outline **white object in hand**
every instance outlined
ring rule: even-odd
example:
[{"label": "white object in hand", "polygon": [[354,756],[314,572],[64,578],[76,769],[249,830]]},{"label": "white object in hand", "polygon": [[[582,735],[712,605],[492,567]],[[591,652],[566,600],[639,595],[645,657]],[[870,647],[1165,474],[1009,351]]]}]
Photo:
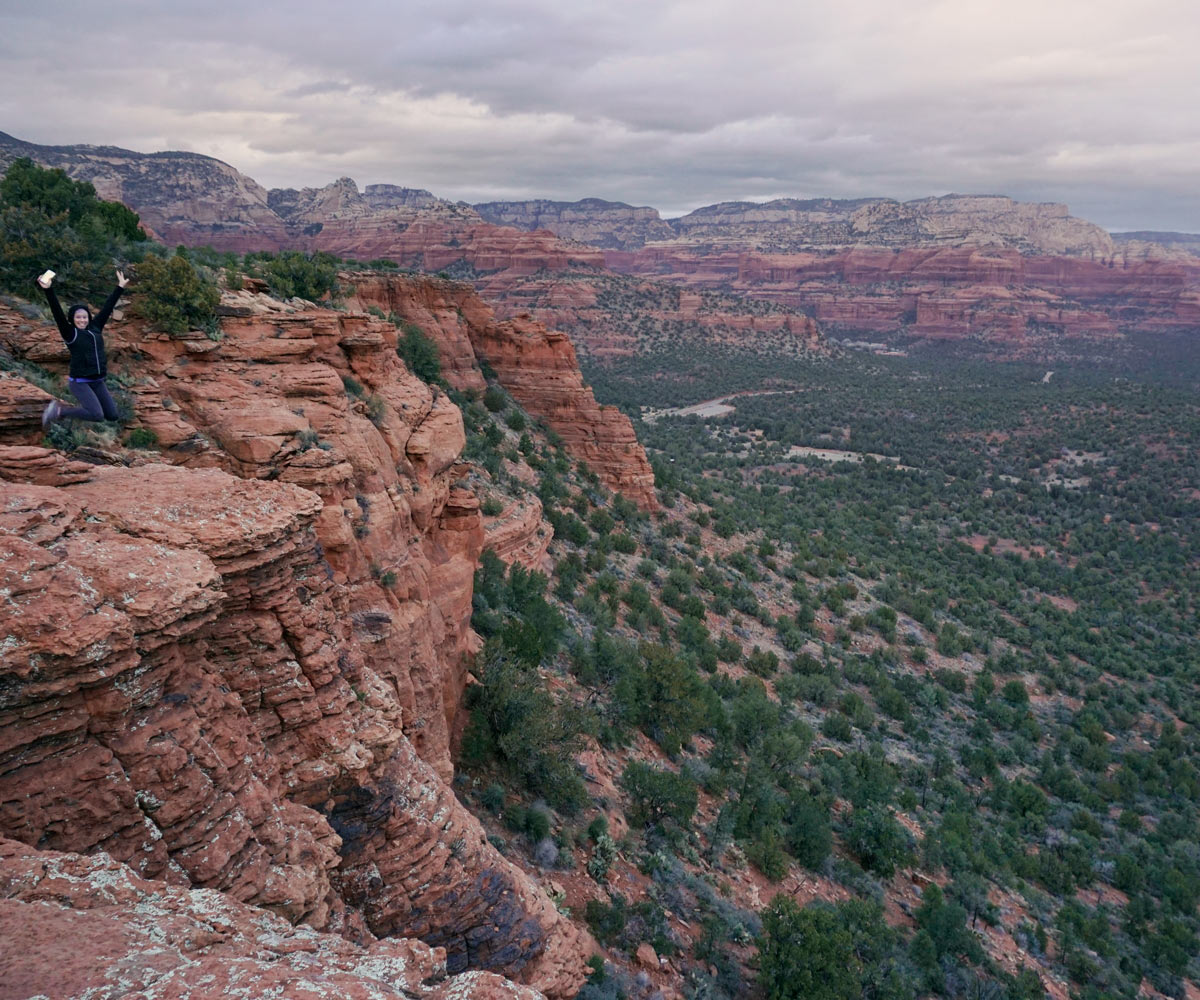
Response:
[{"label": "white object in hand", "polygon": [[48,283],[56,276],[56,272],[52,270],[47,270],[40,276],[39,281]]}]

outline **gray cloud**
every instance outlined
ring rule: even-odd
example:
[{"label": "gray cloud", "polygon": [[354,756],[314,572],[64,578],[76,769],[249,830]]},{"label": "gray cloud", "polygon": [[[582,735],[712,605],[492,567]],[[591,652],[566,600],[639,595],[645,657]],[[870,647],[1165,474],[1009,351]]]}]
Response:
[{"label": "gray cloud", "polygon": [[886,195],[907,198],[951,191],[1001,193],[1034,200],[1065,200],[1075,213],[1113,228],[1200,229],[1200,201],[1194,182],[1200,139],[1194,102],[1200,75],[1190,51],[1200,32],[1200,9],[1188,0],[1055,0],[844,0],[838,5],[749,0],[550,2],[539,0],[370,0],[338,7],[310,2],[242,7],[227,0],[175,3],[52,1],[36,5],[0,0],[0,129],[35,142],[116,144],[146,151],[179,147],[220,157],[269,186],[321,185],[341,175],[420,186],[454,199],[599,196],[655,206],[669,215],[715,201],[743,198]]}]

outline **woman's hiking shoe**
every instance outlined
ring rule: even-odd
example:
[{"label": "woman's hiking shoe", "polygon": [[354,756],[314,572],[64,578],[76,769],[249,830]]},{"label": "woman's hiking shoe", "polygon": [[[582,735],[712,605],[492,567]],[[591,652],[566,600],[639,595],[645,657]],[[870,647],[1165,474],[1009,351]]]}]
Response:
[{"label": "woman's hiking shoe", "polygon": [[44,430],[48,428],[50,424],[57,420],[62,408],[60,402],[55,399],[50,402],[46,407],[42,415],[41,422]]}]

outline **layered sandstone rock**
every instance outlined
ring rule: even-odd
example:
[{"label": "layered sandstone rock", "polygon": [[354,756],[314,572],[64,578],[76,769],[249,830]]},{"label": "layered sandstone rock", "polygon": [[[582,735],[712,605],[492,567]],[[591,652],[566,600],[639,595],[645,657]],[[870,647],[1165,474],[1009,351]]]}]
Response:
[{"label": "layered sandstone rock", "polygon": [[450,969],[491,968],[561,995],[577,984],[582,957],[576,931],[559,918],[543,892],[495,852],[474,820],[403,734],[405,692],[399,691],[395,664],[375,656],[363,628],[386,627],[385,619],[364,622],[351,613],[348,592],[322,557],[313,526],[324,505],[317,495],[298,486],[237,478],[222,472],[150,465],[134,468],[95,468],[91,480],[60,488],[7,483],[0,487],[0,586],[7,594],[8,637],[0,662],[6,682],[0,697],[0,833],[43,849],[108,853],[145,878],[216,890],[298,922],[357,934],[413,936],[446,949]]},{"label": "layered sandstone rock", "polygon": [[500,382],[522,406],[545,421],[563,440],[570,453],[587,462],[605,484],[625,495],[644,509],[657,509],[653,473],[628,417],[613,406],[600,406],[589,387],[584,384],[573,345],[564,333],[549,330],[533,319],[520,316],[479,330],[474,340],[477,351],[494,369]]},{"label": "layered sandstone rock", "polygon": [[553,530],[543,517],[543,506],[536,496],[525,495],[506,504],[499,514],[485,518],[486,548],[493,552],[507,564],[517,563],[526,569],[547,572],[550,568],[548,549],[553,536]]},{"label": "layered sandstone rock", "polygon": [[93,473],[94,465],[70,458],[59,451],[35,445],[0,445],[0,480],[5,480],[45,486],[62,486],[91,480]]},{"label": "layered sandstone rock", "polygon": [[382,273],[355,273],[343,273],[339,279],[349,293],[348,304],[361,310],[374,309],[419,329],[436,342],[442,374],[450,385],[462,391],[482,391],[486,386],[470,337],[470,327],[486,325],[492,318],[491,310],[478,296],[465,294],[462,286],[440,279]]},{"label": "layered sandstone rock", "polygon": [[314,932],[219,893],[147,880],[105,854],[90,856],[36,850],[16,841],[0,839],[0,940],[4,940],[0,1000],[22,1000],[31,996],[80,997],[109,1000],[137,995],[148,1000],[208,1000],[246,994],[290,998],[338,997],[347,1000],[446,1000],[466,996],[483,1000],[534,1000],[542,994],[483,971],[447,977],[445,951],[410,939],[375,940],[370,934],[356,944],[334,934]]},{"label": "layered sandstone rock", "polygon": [[[394,680],[406,710],[405,731],[444,779],[450,777],[449,734],[466,676],[465,660],[477,641],[468,628],[472,574],[484,538],[475,500],[454,494],[451,469],[465,440],[459,412],[445,396],[409,374],[395,353],[396,327],[368,316],[289,306],[249,294],[226,298],[222,340],[214,341],[199,333],[171,339],[134,324],[113,325],[109,337],[114,372],[125,381],[140,424],[155,433],[163,458],[191,468],[218,468],[244,478],[275,479],[315,490],[324,501],[316,531],[337,581],[350,589],[349,613],[369,637],[377,659],[394,665]],[[49,341],[44,328],[9,334],[9,349],[29,355]]]},{"label": "layered sandstone rock", "polygon": [[433,331],[446,361],[447,378],[458,388],[480,388],[478,361],[490,365],[502,386],[532,415],[541,419],[562,438],[572,455],[587,462],[607,487],[621,492],[644,509],[656,509],[652,470],[628,418],[614,407],[600,406],[582,377],[573,345],[563,333],[551,330],[528,317],[499,322],[491,308],[466,284],[406,275],[346,273],[341,278],[355,290],[349,302],[396,315],[403,322],[414,322]]},{"label": "layered sandstone rock", "polygon": [[0,432],[10,439],[33,439],[41,434],[41,413],[53,397],[48,393],[16,375],[0,370]]},{"label": "layered sandstone rock", "polygon": [[[85,467],[14,436],[0,451],[4,479],[0,543],[12,636],[2,650],[5,684],[0,691],[0,834],[59,851],[107,851],[145,877],[216,889],[298,921],[355,935],[408,935],[445,948],[450,969],[489,968],[563,996],[578,987],[587,950],[540,889],[498,855],[449,789],[449,743],[475,637],[469,628],[472,574],[485,537],[476,496],[457,485],[462,417],[444,394],[412,377],[395,355],[396,327],[369,316],[275,303],[244,294],[225,299],[224,338],[161,336],[129,323],[110,325],[110,370],[127,388],[139,422],[158,435],[162,464],[120,468]],[[47,331],[10,324],[2,346],[16,354],[39,347]]]},{"label": "layered sandstone rock", "polygon": [[839,334],[901,336],[907,339],[971,339],[1011,357],[1064,349],[1087,353],[1088,345],[1101,344],[1131,332],[1190,331],[1200,326],[1200,261],[1190,264],[1178,260],[1115,258],[1096,260],[1070,256],[1029,255],[1013,249],[965,247],[896,250],[866,247],[829,253],[703,252],[690,247],[650,246],[635,253],[607,252],[607,265],[628,274],[652,276],[694,287],[730,290],[812,312],[823,329]]}]

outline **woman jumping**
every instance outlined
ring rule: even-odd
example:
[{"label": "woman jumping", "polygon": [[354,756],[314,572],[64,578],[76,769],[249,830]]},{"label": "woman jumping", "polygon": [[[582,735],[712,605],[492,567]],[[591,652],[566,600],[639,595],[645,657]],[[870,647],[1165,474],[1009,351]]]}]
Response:
[{"label": "woman jumping", "polygon": [[72,305],[65,317],[57,297],[51,286],[53,279],[52,271],[36,279],[45,293],[58,328],[70,355],[68,388],[80,405],[66,409],[59,400],[52,400],[43,413],[42,424],[44,429],[58,419],[77,418],[90,421],[118,420],[117,407],[106,387],[107,364],[102,330],[128,282],[121,270],[116,270],[117,286],[94,318],[85,304]]}]

